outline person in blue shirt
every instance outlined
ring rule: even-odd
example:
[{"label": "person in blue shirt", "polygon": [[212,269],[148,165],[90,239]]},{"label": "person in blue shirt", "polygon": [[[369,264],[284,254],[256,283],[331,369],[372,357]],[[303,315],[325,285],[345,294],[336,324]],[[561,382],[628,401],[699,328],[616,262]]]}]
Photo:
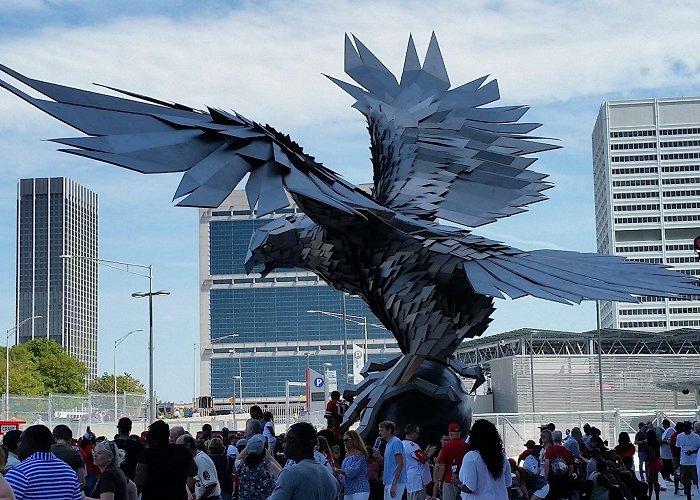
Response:
[{"label": "person in blue shirt", "polygon": [[[384,455],[384,470],[383,474],[384,492],[384,500],[392,500],[402,498],[406,485],[407,479],[403,446],[402,442],[399,438],[395,436],[395,424],[391,421],[383,421],[378,425],[379,436],[387,443]],[[375,456],[379,455],[379,449],[374,449]]]}]

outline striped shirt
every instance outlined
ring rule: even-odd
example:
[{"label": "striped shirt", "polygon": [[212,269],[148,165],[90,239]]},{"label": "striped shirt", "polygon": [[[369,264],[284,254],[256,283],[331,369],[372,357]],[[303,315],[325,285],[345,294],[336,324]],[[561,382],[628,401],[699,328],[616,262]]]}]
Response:
[{"label": "striped shirt", "polygon": [[64,462],[49,452],[35,452],[29,457],[8,471],[5,478],[13,490],[17,500],[82,500],[82,496],[76,473]]}]

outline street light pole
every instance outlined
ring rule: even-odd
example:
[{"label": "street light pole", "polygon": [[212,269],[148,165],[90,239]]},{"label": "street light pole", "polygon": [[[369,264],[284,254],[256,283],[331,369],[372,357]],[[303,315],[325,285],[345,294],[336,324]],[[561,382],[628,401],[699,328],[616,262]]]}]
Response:
[{"label": "street light pole", "polygon": [[348,349],[347,326],[347,315],[346,298],[346,294],[341,292],[342,294],[342,299],[341,306],[342,304],[343,326],[343,342],[344,354],[343,358],[344,380],[344,387],[348,386]]},{"label": "street light pole", "polygon": [[149,404],[148,409],[147,422],[153,422],[157,415],[157,409],[155,397],[154,378],[154,334],[153,311],[153,296],[161,296],[170,295],[170,292],[165,290],[153,291],[153,278],[152,265],[146,266],[148,270],[149,289],[148,292],[133,292],[131,297],[138,298],[148,297],[149,321]]},{"label": "street light pole", "polygon": [[117,401],[117,371],[116,366],[117,352],[117,348],[127,337],[136,332],[143,331],[143,329],[137,329],[131,331],[114,341],[113,369],[114,387],[114,420],[117,421],[118,402]]},{"label": "street light pole", "polygon": [[599,388],[600,406],[601,412],[604,411],[603,379],[602,370],[602,356],[601,329],[600,306],[599,301],[596,301],[597,338],[598,353],[597,351],[598,362]]},{"label": "street light pole", "polygon": [[[152,297],[155,295],[170,295],[170,291],[160,290],[153,293],[153,272],[152,265],[148,265],[105,259],[76,255],[61,255],[61,259],[81,259],[88,260],[100,263],[121,265],[126,267],[126,269],[119,269],[125,272],[138,275],[149,279],[149,292],[132,292],[132,297],[139,298],[148,297],[149,313],[149,401],[147,419],[148,422],[152,422],[155,418],[156,414],[156,407],[154,383],[154,363],[153,359],[154,349],[154,337]],[[133,272],[129,270],[129,266],[148,270],[148,275]]]},{"label": "street light pole", "polygon": [[5,419],[8,420],[9,418],[9,338],[12,333],[16,335],[20,327],[27,322],[31,320],[42,318],[42,315],[36,315],[25,319],[18,324],[7,330],[6,339],[6,379],[5,402]]}]

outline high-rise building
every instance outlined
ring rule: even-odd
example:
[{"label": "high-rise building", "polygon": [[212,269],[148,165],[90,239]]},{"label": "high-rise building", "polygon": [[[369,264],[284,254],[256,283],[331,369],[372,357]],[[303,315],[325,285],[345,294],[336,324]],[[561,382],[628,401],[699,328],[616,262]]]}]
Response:
[{"label": "high-rise building", "polygon": [[[200,209],[200,376],[199,395],[210,395],[217,399],[236,397],[253,398],[282,398],[285,393],[285,380],[303,382],[307,366],[322,373],[331,363],[330,369],[336,372],[338,389],[342,391],[348,378],[345,370],[352,372],[352,344],[367,345],[370,359],[385,359],[400,352],[391,333],[376,326],[379,322],[360,298],[345,295],[321,281],[315,274],[299,269],[279,269],[264,277],[258,272],[246,274],[243,266],[251,236],[256,229],[276,218],[295,213],[296,208],[288,208],[260,218],[250,211],[244,191],[234,191],[217,209]],[[343,299],[346,305],[346,317],[353,320],[341,321]],[[345,359],[345,334],[347,334],[348,355]],[[364,318],[368,319],[365,337]],[[304,390],[296,388],[294,395]]]},{"label": "high-rise building", "polygon": [[[693,241],[700,233],[700,97],[612,101],[603,103],[597,118],[592,137],[596,227],[598,252],[623,256],[632,260],[669,265],[684,273],[696,276],[700,275],[700,263],[693,251]],[[607,328],[631,329],[657,332],[676,328],[700,326],[700,308],[697,296],[680,299],[665,299],[643,296],[640,304],[601,302],[599,313],[601,326]]]},{"label": "high-rise building", "polygon": [[[98,199],[95,193],[67,177],[22,179],[18,183],[17,226],[17,291],[16,324],[34,316],[42,316],[22,324],[17,333],[17,341],[21,343],[38,338],[50,338],[59,343],[68,354],[85,363],[88,369],[88,380],[97,377],[98,288],[98,272],[96,259],[98,255]],[[69,259],[61,257],[66,255],[86,257]]]}]

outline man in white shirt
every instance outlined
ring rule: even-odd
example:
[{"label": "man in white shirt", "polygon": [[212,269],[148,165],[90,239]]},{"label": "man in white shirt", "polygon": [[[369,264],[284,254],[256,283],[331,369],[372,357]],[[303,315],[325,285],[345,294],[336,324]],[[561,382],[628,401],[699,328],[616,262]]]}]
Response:
[{"label": "man in white shirt", "polygon": [[696,466],[697,455],[700,448],[700,436],[692,431],[692,423],[687,420],[684,424],[683,433],[679,434],[676,440],[676,445],[680,450],[680,464],[681,480],[687,500],[691,500],[691,483],[698,486],[698,476]]},{"label": "man in white shirt", "polygon": [[429,446],[423,452],[417,442],[420,431],[419,427],[415,424],[407,424],[405,428],[406,439],[402,441],[406,463],[406,468],[407,480],[406,487],[408,495],[408,500],[426,500],[425,486],[430,482],[431,476],[429,467],[427,460],[435,454],[436,446]]},{"label": "man in white shirt", "polygon": [[[221,489],[219,483],[215,465],[209,456],[205,453],[197,449],[195,439],[190,435],[183,435],[178,438],[176,444],[183,445],[192,455],[197,466],[197,477],[187,479],[187,488],[191,492],[190,500],[218,499],[221,494]],[[192,494],[192,487],[194,483],[194,491]]]},{"label": "man in white shirt", "polygon": [[664,419],[662,422],[663,433],[661,437],[660,448],[660,457],[664,463],[661,472],[662,477],[666,481],[672,481],[673,467],[672,459],[673,457],[670,442],[671,438],[676,431],[672,428],[668,419]]}]

